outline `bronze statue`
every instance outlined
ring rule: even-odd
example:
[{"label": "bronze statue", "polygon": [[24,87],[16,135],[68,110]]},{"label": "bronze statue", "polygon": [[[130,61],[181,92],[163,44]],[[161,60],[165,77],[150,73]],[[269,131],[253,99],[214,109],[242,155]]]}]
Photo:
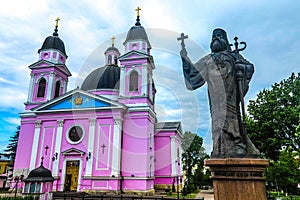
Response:
[{"label": "bronze statue", "polygon": [[202,86],[207,82],[212,126],[213,150],[211,158],[229,158],[258,157],[259,152],[248,137],[246,132],[245,121],[244,95],[247,93],[250,81],[254,72],[254,66],[238,53],[246,48],[246,43],[240,42],[245,46],[239,50],[236,36],[235,41],[235,50],[231,51],[231,46],[228,41],[226,32],[222,29],[215,29],[212,36],[212,40],[210,45],[211,53],[204,57],[194,64],[190,60],[186,52],[184,41],[187,37],[182,34],[178,40],[181,40],[182,49],[180,53],[182,60],[183,72],[187,89],[194,90]]}]

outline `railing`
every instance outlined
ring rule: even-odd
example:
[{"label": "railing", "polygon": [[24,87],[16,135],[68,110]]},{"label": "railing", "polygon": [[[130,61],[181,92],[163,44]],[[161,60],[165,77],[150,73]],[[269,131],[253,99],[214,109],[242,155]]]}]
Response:
[{"label": "railing", "polygon": [[[123,195],[114,195],[94,194],[90,194],[82,192],[57,192],[53,193],[53,200],[177,200],[177,198],[160,196],[143,196]],[[184,199],[187,200],[193,200],[191,199]]]}]

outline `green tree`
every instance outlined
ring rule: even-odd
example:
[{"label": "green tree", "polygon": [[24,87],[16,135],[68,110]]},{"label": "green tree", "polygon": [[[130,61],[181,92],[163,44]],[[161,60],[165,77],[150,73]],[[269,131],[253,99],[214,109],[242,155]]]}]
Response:
[{"label": "green tree", "polygon": [[256,100],[250,101],[248,108],[249,116],[247,121],[249,137],[264,156],[273,160],[279,160],[280,151],[283,147],[290,148],[295,151],[299,151],[300,140],[299,133],[296,132],[296,128],[299,124],[299,118],[300,108],[299,104],[300,94],[300,76],[293,73],[290,77],[281,81],[280,83],[275,83],[270,90],[265,89],[258,93]]},{"label": "green tree", "polygon": [[299,153],[290,149],[288,149],[288,150],[280,152],[280,156],[278,161],[277,162],[273,161],[271,161],[270,165],[267,169],[266,174],[268,184],[268,188],[266,189],[277,189],[275,190],[283,191],[289,193],[296,193],[297,191],[297,184],[300,183],[300,172],[299,167],[300,169]]},{"label": "green tree", "polygon": [[4,151],[8,153],[11,157],[11,160],[14,162],[16,154],[18,141],[19,137],[20,130],[20,126],[17,126],[17,129],[14,135],[10,137],[9,142],[11,143],[9,143]]},{"label": "green tree", "polygon": [[203,139],[199,136],[195,134],[188,131],[183,134],[182,145],[183,152],[182,156],[183,168],[185,170],[185,174],[187,179],[185,183],[185,193],[189,193],[196,189],[196,187],[199,183],[199,180],[195,181],[196,179],[204,177],[203,176],[204,159],[208,158],[208,156],[205,152],[205,148],[201,146],[204,144],[203,143]]}]

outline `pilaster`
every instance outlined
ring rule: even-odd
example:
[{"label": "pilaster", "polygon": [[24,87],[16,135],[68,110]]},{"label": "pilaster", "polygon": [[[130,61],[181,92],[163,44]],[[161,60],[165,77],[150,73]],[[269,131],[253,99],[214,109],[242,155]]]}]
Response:
[{"label": "pilaster", "polygon": [[57,130],[55,144],[55,155],[53,155],[53,175],[54,177],[58,176],[58,167],[60,159],[61,146],[62,140],[62,134],[64,122],[64,120],[57,120]]},{"label": "pilaster", "polygon": [[93,160],[95,153],[94,155],[94,150],[95,140],[94,142],[95,134],[96,121],[98,121],[94,118],[90,118],[92,119],[89,119],[90,124],[89,127],[88,147],[87,160],[86,165],[86,169],[85,176],[92,176],[92,168]]},{"label": "pilaster", "polygon": [[36,164],[38,148],[39,139],[40,135],[41,125],[42,124],[41,120],[37,120],[36,122],[35,120],[35,127],[33,141],[31,155],[30,164],[29,169],[30,171],[34,169]]}]

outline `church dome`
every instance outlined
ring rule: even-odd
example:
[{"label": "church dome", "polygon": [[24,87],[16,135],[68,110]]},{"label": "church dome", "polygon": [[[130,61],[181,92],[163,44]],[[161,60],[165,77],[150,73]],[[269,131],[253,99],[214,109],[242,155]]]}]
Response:
[{"label": "church dome", "polygon": [[55,31],[52,36],[48,36],[45,40],[42,46],[38,51],[38,53],[39,53],[44,50],[50,49],[54,49],[59,50],[67,59],[67,55],[66,55],[64,42],[58,37],[57,29],[55,29]]},{"label": "church dome", "polygon": [[150,48],[151,48],[150,41],[149,43],[148,37],[145,30],[143,26],[141,26],[139,17],[139,15],[135,24],[135,26],[131,27],[127,34],[127,36],[125,42],[123,43],[124,45],[128,42],[131,41],[142,40],[146,41],[149,47]]},{"label": "church dome", "polygon": [[54,179],[50,170],[46,168],[42,165],[37,168],[31,171],[28,176],[24,181],[25,182],[49,182],[54,181]]},{"label": "church dome", "polygon": [[107,48],[105,52],[105,54],[110,51],[118,52],[120,54],[119,50],[115,47],[114,46],[110,46],[112,47]]},{"label": "church dome", "polygon": [[120,72],[120,68],[116,65],[105,65],[105,66],[97,68],[97,69],[93,71],[86,77],[81,86],[81,89],[84,90],[106,89],[119,89]]}]

